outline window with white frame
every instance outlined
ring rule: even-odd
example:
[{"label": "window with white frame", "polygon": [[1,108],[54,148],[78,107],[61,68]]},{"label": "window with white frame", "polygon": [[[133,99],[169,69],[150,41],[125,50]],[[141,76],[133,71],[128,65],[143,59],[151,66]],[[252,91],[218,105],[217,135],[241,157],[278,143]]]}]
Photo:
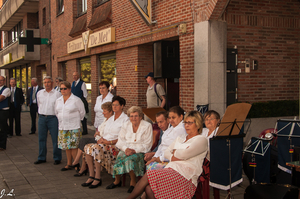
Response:
[{"label": "window with white frame", "polygon": [[64,0],[57,0],[57,15],[58,15],[64,12]]}]

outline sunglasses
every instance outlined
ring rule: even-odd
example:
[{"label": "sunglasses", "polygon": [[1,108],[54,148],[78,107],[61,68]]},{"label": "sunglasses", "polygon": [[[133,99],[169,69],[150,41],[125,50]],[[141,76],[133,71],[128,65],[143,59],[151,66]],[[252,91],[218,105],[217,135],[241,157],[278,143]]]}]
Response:
[{"label": "sunglasses", "polygon": [[60,90],[67,90],[69,88],[60,88]]}]

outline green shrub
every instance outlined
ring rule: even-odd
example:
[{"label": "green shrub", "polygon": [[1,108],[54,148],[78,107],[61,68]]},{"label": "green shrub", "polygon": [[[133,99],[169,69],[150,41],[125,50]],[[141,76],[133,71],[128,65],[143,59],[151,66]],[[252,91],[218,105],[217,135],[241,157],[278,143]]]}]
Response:
[{"label": "green shrub", "polygon": [[254,118],[269,117],[288,116],[295,116],[299,115],[299,100],[286,100],[282,101],[277,101],[259,102],[253,103],[248,115],[247,118]]}]

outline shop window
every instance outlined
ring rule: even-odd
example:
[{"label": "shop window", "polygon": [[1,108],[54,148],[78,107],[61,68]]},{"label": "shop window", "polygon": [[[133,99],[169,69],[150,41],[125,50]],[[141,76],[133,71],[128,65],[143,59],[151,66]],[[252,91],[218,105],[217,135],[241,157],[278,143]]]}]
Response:
[{"label": "shop window", "polygon": [[[80,75],[81,79],[85,82],[87,89],[88,95],[86,99],[88,103],[89,107],[89,110],[92,110],[91,103],[91,92],[92,88],[91,83],[91,62],[90,58],[82,58],[84,59],[80,59],[79,64],[80,62]],[[87,119],[88,123],[92,123],[91,118],[91,112],[93,111],[89,111],[89,113],[87,115]]]},{"label": "shop window", "polygon": [[77,5],[78,9],[78,16],[79,16],[86,13],[87,9],[87,0],[77,0],[77,3],[78,7]]},{"label": "shop window", "polygon": [[110,90],[115,96],[116,94],[117,83],[116,74],[116,60],[115,55],[111,55],[113,56],[101,56],[100,59],[101,69],[100,67],[101,74],[100,78],[101,77],[100,81],[106,81],[110,83]]},{"label": "shop window", "polygon": [[64,12],[64,0],[57,0],[57,15],[58,15]]}]

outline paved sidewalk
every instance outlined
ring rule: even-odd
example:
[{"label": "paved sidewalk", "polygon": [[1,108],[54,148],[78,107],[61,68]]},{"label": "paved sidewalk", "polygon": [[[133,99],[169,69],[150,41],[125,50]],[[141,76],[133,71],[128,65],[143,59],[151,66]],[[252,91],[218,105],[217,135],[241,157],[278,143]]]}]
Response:
[{"label": "paved sidewalk", "polygon": [[[62,164],[58,165],[53,165],[51,137],[48,134],[47,145],[48,149],[47,158],[47,162],[42,164],[36,165],[32,163],[37,160],[38,154],[38,134],[30,135],[29,136],[31,121],[29,112],[22,112],[21,118],[22,124],[22,137],[14,136],[7,141],[7,150],[0,152],[0,198],[26,198],[30,199],[37,198],[43,198],[47,199],[54,198],[100,198],[113,199],[124,198],[128,196],[127,190],[129,187],[129,177],[127,176],[126,186],[111,190],[107,190],[104,188],[113,181],[112,177],[105,172],[101,173],[103,181],[102,186],[94,189],[90,189],[80,185],[87,180],[87,176],[78,177],[74,177],[75,171],[73,170],[63,172],[59,170],[66,165],[66,155],[63,150],[63,155]],[[247,180],[244,179],[243,183],[233,189],[234,199],[242,199],[244,191],[248,184]],[[94,132],[90,126],[89,130],[89,134],[83,137],[92,137]],[[225,198],[227,192],[221,190],[221,198]],[[10,197],[9,192],[13,193],[15,195]]]}]

